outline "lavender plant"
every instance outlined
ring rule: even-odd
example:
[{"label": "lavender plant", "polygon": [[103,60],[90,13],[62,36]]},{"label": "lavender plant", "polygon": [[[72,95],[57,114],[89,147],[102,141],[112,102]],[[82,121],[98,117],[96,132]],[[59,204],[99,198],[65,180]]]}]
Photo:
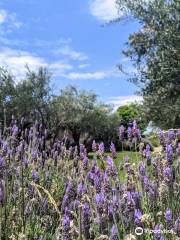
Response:
[{"label": "lavender plant", "polygon": [[[36,239],[79,240],[108,239],[112,240],[131,239],[168,239],[178,239],[180,235],[180,142],[180,130],[160,131],[160,139],[161,149],[157,152],[152,152],[149,146],[140,144],[141,136],[136,122],[126,130],[122,125],[119,129],[119,139],[123,142],[126,136],[129,140],[136,144],[136,150],[140,150],[137,156],[137,165],[134,165],[128,155],[121,159],[117,157],[116,147],[112,141],[109,147],[111,154],[106,156],[104,144],[93,141],[92,147],[94,158],[90,159],[85,145],[67,148],[66,143],[58,140],[53,142],[47,139],[47,129],[37,121],[30,129],[24,129],[23,119],[18,123],[13,117],[10,126],[0,137],[0,239]],[[119,170],[119,161],[123,167],[124,179],[121,181]],[[135,230],[139,227],[145,230],[141,236],[136,235]]]}]

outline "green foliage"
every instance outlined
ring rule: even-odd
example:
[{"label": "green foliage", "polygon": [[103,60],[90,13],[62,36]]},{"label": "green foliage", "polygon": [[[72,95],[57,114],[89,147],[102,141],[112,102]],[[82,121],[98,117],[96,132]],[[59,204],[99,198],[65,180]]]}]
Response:
[{"label": "green foliage", "polygon": [[159,138],[158,138],[157,134],[153,133],[148,136],[148,140],[150,141],[153,146],[153,147],[157,147],[160,146]]},{"label": "green foliage", "polygon": [[138,122],[138,125],[143,132],[146,128],[148,123],[145,117],[144,111],[143,109],[143,105],[141,104],[136,103],[132,103],[127,105],[121,106],[117,109],[117,111],[120,117],[121,121],[122,124],[127,128],[132,121],[135,120]]},{"label": "green foliage", "polygon": [[112,114],[110,106],[97,101],[97,96],[92,92],[81,91],[74,87],[70,86],[60,91],[60,94],[56,96],[53,95],[50,85],[50,79],[51,75],[46,68],[39,68],[39,70],[35,72],[27,68],[27,72],[26,77],[15,84],[12,76],[8,72],[3,69],[0,69],[0,119],[6,126],[6,122],[10,123],[12,114],[19,119],[24,116],[26,124],[31,124],[35,119],[39,121],[48,128],[53,136],[57,136],[59,129],[71,131],[75,144],[79,144],[82,134],[86,135],[85,140],[89,139],[90,143],[92,140],[92,136],[99,141],[109,142],[112,138],[117,136],[116,131],[118,124],[118,118],[117,114]]},{"label": "green foliage", "polygon": [[30,71],[28,68],[26,78],[18,83],[16,87],[16,111],[19,115],[18,117],[26,116],[33,120],[35,119],[39,119],[41,120],[43,124],[47,124],[49,119],[50,111],[50,102],[52,94],[51,95],[50,80],[50,76],[51,76],[47,69],[43,68],[39,68],[38,72]]},{"label": "green foliage", "polygon": [[14,106],[15,90],[14,82],[13,78],[5,69],[1,68],[0,69],[0,121],[6,126],[8,120],[11,116],[11,110],[12,110]]},{"label": "green foliage", "polygon": [[27,68],[27,74],[25,79],[19,81],[15,84],[13,77],[4,69],[0,69],[0,119],[5,125],[10,122],[12,114],[17,118],[25,117],[29,122],[35,119],[39,119],[44,125],[48,124],[51,111],[51,99],[50,76],[49,72],[43,68],[39,68],[38,72],[31,71]]},{"label": "green foliage", "polygon": [[171,128],[169,127],[177,128],[180,121],[180,86],[179,82],[180,66],[180,29],[179,25],[180,19],[180,2],[175,0],[144,1],[142,0],[117,0],[117,4],[120,10],[125,12],[127,17],[131,16],[140,22],[141,28],[138,32],[134,33],[129,36],[128,47],[124,54],[132,60],[138,72],[131,80],[141,88],[141,92],[144,98],[144,104],[147,116],[149,120],[153,120],[154,125],[164,128]]},{"label": "green foliage", "polygon": [[57,116],[59,120],[57,128],[63,128],[67,129],[71,131],[76,144],[79,144],[81,134],[87,134],[87,138],[91,138],[92,136],[96,139],[107,141],[111,138],[114,133],[116,129],[116,125],[118,125],[118,117],[114,114],[110,114],[111,110],[108,105],[102,104],[97,101],[97,97],[94,93],[85,91],[81,91],[71,85],[63,90],[61,90],[60,95],[54,98],[54,102],[53,102]]}]

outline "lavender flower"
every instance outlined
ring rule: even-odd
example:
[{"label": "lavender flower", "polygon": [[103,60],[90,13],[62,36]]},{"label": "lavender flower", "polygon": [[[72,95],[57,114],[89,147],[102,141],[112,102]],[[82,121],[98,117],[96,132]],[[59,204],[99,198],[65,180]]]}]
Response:
[{"label": "lavender flower", "polygon": [[163,170],[163,174],[166,182],[170,183],[171,181],[172,183],[172,169],[169,167],[165,167]]},{"label": "lavender flower", "polygon": [[115,165],[112,158],[108,156],[106,160],[107,162],[107,170],[108,174],[112,175],[113,176],[117,176],[118,173]]},{"label": "lavender flower", "polygon": [[35,183],[39,183],[40,177],[38,171],[34,170],[33,169],[32,175],[32,179],[33,179]]},{"label": "lavender flower", "polygon": [[132,134],[135,141],[142,139],[141,138],[141,132],[137,125],[137,122],[135,120],[133,121]]},{"label": "lavender flower", "polygon": [[117,240],[118,238],[118,230],[116,226],[114,224],[111,229],[110,238],[110,240]]},{"label": "lavender flower", "polygon": [[172,218],[172,211],[170,209],[166,209],[165,216],[166,221],[167,223],[171,222]]},{"label": "lavender flower", "polygon": [[145,165],[142,161],[139,166],[139,172],[141,176],[145,176]]},{"label": "lavender flower", "polygon": [[147,161],[147,165],[151,165],[151,156],[150,145],[148,145],[150,144],[146,145],[145,154]]},{"label": "lavender flower", "polygon": [[135,223],[137,226],[141,226],[142,224],[141,220],[142,214],[140,210],[139,209],[135,209],[134,215]]},{"label": "lavender flower", "polygon": [[163,145],[165,144],[165,138],[164,134],[162,130],[160,130],[159,135],[160,144]]},{"label": "lavender flower", "polygon": [[176,236],[180,236],[180,215],[176,220],[174,226],[174,232],[178,235]]},{"label": "lavender flower", "polygon": [[103,191],[101,191],[101,192],[96,194],[95,199],[95,203],[96,201],[98,211],[102,214],[103,213],[103,209],[105,200],[105,196]]},{"label": "lavender flower", "polygon": [[179,158],[180,155],[180,142],[179,142],[176,149],[176,153]]},{"label": "lavender flower", "polygon": [[96,140],[93,140],[92,147],[93,152],[96,152],[97,150],[97,145],[95,141]]},{"label": "lavender flower", "polygon": [[101,156],[104,154],[105,148],[104,147],[104,143],[100,143],[99,145],[98,152]]},{"label": "lavender flower", "polygon": [[5,162],[4,158],[0,156],[0,169],[4,167],[5,167]]},{"label": "lavender flower", "polygon": [[171,144],[167,144],[166,147],[165,151],[166,153],[166,158],[169,164],[171,165],[173,162],[173,148]]},{"label": "lavender flower", "polygon": [[155,240],[164,240],[164,239],[161,232],[162,232],[162,229],[161,225],[157,224],[156,226],[155,224],[154,231],[154,236]]},{"label": "lavender flower", "polygon": [[133,132],[131,127],[128,127],[127,134],[129,142],[130,141],[132,141],[133,136]]},{"label": "lavender flower", "polygon": [[124,158],[124,160],[126,163],[129,162],[129,156],[127,154]]},{"label": "lavender flower", "polygon": [[175,130],[172,129],[168,130],[168,139],[170,142],[175,139],[176,136],[174,131]]},{"label": "lavender flower", "polygon": [[77,192],[78,196],[81,196],[86,193],[86,188],[84,184],[82,183],[84,182],[80,182],[77,187]]},{"label": "lavender flower", "polygon": [[82,215],[83,229],[84,235],[86,240],[90,239],[90,207],[89,203],[85,202],[82,206]]},{"label": "lavender flower", "polygon": [[71,239],[70,234],[70,220],[69,216],[65,214],[62,221],[63,231],[63,240],[70,240]]},{"label": "lavender flower", "polygon": [[13,125],[12,130],[11,128],[12,134],[12,136],[16,137],[18,133],[19,129],[18,129],[17,125]]},{"label": "lavender flower", "polygon": [[113,142],[112,141],[110,147],[110,151],[111,153],[113,158],[116,158],[117,156],[116,150],[115,146]]},{"label": "lavender flower", "polygon": [[123,125],[122,124],[119,128],[119,138],[121,142],[123,142],[125,138],[125,129]]},{"label": "lavender flower", "polygon": [[86,149],[84,145],[85,144],[80,144],[80,155],[82,158],[87,155]]},{"label": "lavender flower", "polygon": [[84,156],[83,161],[83,167],[85,171],[87,169],[89,160],[87,156]]}]

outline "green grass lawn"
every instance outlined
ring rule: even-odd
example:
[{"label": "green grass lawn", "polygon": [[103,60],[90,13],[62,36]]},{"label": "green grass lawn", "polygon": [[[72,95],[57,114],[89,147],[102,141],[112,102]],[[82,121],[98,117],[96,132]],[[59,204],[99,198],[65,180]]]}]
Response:
[{"label": "green grass lawn", "polygon": [[[119,176],[122,181],[124,180],[124,178],[125,174],[123,169],[122,167],[125,161],[124,162],[124,157],[127,156],[129,157],[129,162],[131,163],[135,163],[133,164],[138,165],[138,162],[140,162],[140,156],[138,152],[128,151],[119,151],[121,152],[117,152],[117,158],[114,159],[114,161],[119,170]],[[91,151],[88,155],[89,158],[92,159],[93,159],[93,157],[94,153],[92,152]],[[106,151],[105,156],[111,156],[111,153]]]}]

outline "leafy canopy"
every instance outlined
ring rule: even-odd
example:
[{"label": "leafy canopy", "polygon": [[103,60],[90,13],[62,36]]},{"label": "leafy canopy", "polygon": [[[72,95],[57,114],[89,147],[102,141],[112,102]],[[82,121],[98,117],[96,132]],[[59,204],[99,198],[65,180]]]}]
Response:
[{"label": "leafy canopy", "polygon": [[180,120],[180,82],[179,78],[180,72],[180,1],[174,0],[125,0],[117,0],[117,5],[120,11],[123,11],[126,17],[132,17],[139,21],[141,28],[138,32],[134,33],[129,36],[129,40],[127,44],[127,48],[123,53],[132,60],[138,72],[134,77],[129,79],[139,86],[141,90],[140,92],[144,98],[144,104],[147,116],[149,120],[152,120],[155,125],[164,128],[177,128],[179,124]]}]

